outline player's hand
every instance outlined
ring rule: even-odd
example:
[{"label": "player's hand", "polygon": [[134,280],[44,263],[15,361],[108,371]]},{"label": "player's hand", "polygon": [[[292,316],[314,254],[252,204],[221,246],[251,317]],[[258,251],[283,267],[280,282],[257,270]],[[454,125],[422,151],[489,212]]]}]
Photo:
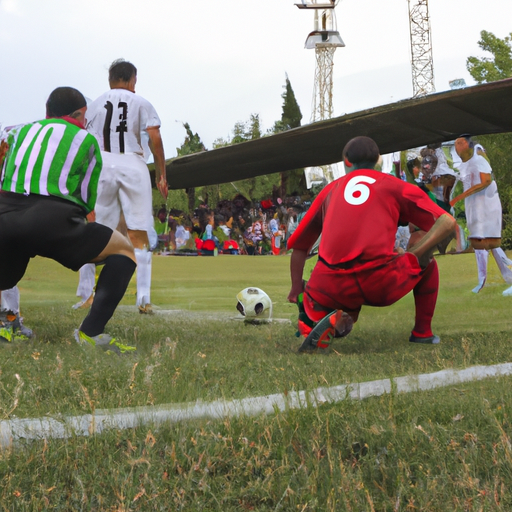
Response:
[{"label": "player's hand", "polygon": [[297,303],[298,298],[298,294],[293,294],[295,293],[290,292],[287,298],[288,302],[293,303]]},{"label": "player's hand", "polygon": [[299,286],[292,286],[292,287],[288,295],[287,300],[292,303],[297,303],[299,295],[304,292],[304,288],[303,283],[302,281]]},{"label": "player's hand", "polygon": [[162,175],[159,180],[157,184],[157,187],[159,191],[164,199],[165,200],[167,200],[168,194],[168,186],[167,181],[165,175]]}]

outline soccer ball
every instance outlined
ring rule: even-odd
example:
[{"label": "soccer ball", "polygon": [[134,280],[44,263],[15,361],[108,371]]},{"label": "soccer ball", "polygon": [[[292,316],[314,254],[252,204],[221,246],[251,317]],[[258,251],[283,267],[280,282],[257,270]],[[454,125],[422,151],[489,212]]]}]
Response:
[{"label": "soccer ball", "polygon": [[272,321],[272,302],[269,296],[261,289],[253,287],[248,287],[239,292],[236,297],[238,301],[236,308],[246,319],[246,321],[256,321],[260,320],[265,321]]}]

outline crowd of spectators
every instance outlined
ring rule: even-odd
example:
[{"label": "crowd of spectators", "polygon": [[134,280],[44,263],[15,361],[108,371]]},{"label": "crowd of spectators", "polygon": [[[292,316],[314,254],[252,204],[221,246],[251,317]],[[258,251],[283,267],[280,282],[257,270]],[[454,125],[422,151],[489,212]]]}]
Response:
[{"label": "crowd of spectators", "polygon": [[221,200],[214,209],[203,203],[191,214],[175,209],[168,210],[163,205],[155,214],[154,227],[158,237],[158,244],[155,252],[162,254],[201,254],[205,255],[222,254],[277,255],[286,253],[286,242],[296,228],[300,220],[311,203],[295,196],[274,201],[268,199],[255,204],[239,193],[231,200]]}]

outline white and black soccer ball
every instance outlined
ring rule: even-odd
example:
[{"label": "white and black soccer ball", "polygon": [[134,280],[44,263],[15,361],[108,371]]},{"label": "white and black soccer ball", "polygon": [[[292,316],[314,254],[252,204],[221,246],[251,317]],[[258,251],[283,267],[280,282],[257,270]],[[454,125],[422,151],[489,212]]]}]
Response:
[{"label": "white and black soccer ball", "polygon": [[269,296],[261,289],[253,287],[248,287],[239,292],[236,297],[238,302],[236,308],[247,320],[264,320],[271,321],[272,317],[272,302]]}]

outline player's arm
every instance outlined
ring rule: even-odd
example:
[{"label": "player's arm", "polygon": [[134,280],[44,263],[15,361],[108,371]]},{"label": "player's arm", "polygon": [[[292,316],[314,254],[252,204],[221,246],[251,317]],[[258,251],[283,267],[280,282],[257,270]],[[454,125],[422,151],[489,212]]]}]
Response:
[{"label": "player's arm", "polygon": [[299,294],[303,292],[303,272],[305,264],[311,250],[321,234],[323,225],[322,210],[323,201],[328,187],[325,187],[320,193],[302,219],[288,241],[287,248],[293,250],[290,261],[290,271],[292,286],[287,298],[289,302],[296,303]]},{"label": "player's arm", "polygon": [[6,141],[2,140],[0,142],[0,167],[2,166],[5,156],[9,148],[9,147]]},{"label": "player's arm", "polygon": [[7,142],[7,132],[0,129],[0,169],[2,165],[6,155],[9,149],[9,145]]},{"label": "player's arm", "polygon": [[426,268],[431,260],[434,248],[444,239],[455,231],[456,227],[456,220],[450,215],[446,213],[437,218],[437,219],[429,231],[416,243],[407,251],[415,255],[416,255],[419,261],[421,268]]},{"label": "player's arm", "polygon": [[164,153],[163,142],[161,136],[160,129],[157,125],[156,127],[148,127],[147,131],[149,138],[149,146],[154,158],[155,168],[155,179],[158,189],[165,200],[167,200],[168,192],[168,187],[166,177],[165,158]]},{"label": "player's arm", "polygon": [[304,292],[303,285],[303,273],[304,267],[309,251],[298,249],[293,249],[290,261],[290,270],[292,286],[288,296],[288,302],[297,303],[297,299],[300,293]]},{"label": "player's arm", "polygon": [[487,173],[480,173],[480,184],[474,185],[464,192],[455,197],[450,201],[450,205],[454,206],[457,202],[486,188],[492,183],[492,179],[491,174]]}]

